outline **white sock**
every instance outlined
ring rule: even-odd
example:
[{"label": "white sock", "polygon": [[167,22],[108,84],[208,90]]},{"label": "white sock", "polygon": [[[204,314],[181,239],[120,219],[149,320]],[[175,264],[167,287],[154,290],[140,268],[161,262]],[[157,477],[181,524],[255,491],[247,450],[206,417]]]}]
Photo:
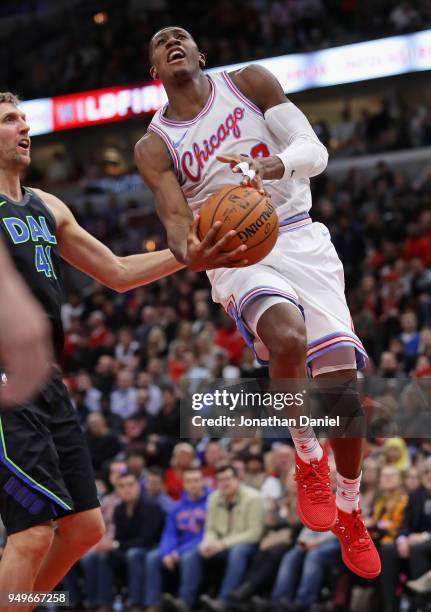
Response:
[{"label": "white sock", "polygon": [[296,428],[293,427],[289,428],[296,451],[302,461],[309,463],[314,460],[319,461],[323,455],[323,450],[311,426],[304,426],[306,427]]},{"label": "white sock", "polygon": [[337,473],[336,505],[344,512],[351,513],[359,508],[359,492],[362,473],[355,479],[349,479],[342,476],[341,474]]}]

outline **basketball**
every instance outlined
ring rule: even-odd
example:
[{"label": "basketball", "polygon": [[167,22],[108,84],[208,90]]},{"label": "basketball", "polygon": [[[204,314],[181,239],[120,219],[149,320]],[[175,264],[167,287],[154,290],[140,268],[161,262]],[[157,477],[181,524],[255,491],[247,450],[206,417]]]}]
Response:
[{"label": "basketball", "polygon": [[216,235],[215,241],[220,240],[229,230],[236,230],[237,234],[225,245],[225,251],[230,251],[244,244],[248,247],[246,251],[235,256],[238,262],[247,259],[249,265],[257,263],[270,253],[276,242],[278,235],[278,217],[269,197],[250,187],[228,185],[221,188],[216,192],[201,206],[198,230],[198,236],[201,241],[216,221],[221,221],[222,225]]}]

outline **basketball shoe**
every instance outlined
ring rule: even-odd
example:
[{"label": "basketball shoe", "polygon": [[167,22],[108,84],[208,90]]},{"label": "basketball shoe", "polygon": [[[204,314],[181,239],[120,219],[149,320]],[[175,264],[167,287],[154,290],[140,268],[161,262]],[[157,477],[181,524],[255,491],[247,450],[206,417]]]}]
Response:
[{"label": "basketball shoe", "polygon": [[335,497],[331,490],[330,481],[330,472],[328,461],[327,452],[323,448],[323,455],[320,460],[313,460],[309,463],[301,460],[297,453],[295,453],[295,479],[297,483],[297,495],[296,506],[298,516],[305,526],[314,531],[322,532],[330,530],[334,526],[337,516]]},{"label": "basketball shoe", "polygon": [[356,510],[351,513],[347,513],[337,508],[337,517],[335,525],[331,530],[337,537],[341,545],[342,559],[345,565],[353,572],[362,578],[371,579],[379,575],[381,571],[381,564],[379,555],[373,542],[363,521],[360,509]]}]

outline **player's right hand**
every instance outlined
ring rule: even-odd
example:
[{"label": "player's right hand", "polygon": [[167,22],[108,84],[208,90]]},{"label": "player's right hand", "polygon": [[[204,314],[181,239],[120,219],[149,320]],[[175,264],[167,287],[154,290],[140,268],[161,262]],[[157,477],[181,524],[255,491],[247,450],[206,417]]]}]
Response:
[{"label": "player's right hand", "polygon": [[197,231],[199,220],[199,215],[197,215],[192,223],[187,240],[187,253],[185,262],[188,267],[194,271],[203,271],[218,268],[225,268],[240,267],[247,266],[248,262],[246,258],[238,260],[238,256],[245,253],[247,249],[247,245],[242,245],[230,251],[225,250],[226,244],[238,233],[234,230],[230,231],[218,241],[215,241],[215,237],[222,224],[220,221],[215,222],[201,242],[198,236]]}]

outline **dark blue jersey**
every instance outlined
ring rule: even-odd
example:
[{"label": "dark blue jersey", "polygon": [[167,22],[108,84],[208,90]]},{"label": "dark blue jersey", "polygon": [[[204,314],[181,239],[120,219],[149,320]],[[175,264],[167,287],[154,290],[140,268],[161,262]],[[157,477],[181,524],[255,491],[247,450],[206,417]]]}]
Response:
[{"label": "dark blue jersey", "polygon": [[56,222],[52,213],[41,199],[30,189],[23,187],[23,196],[20,202],[14,201],[0,193],[0,236],[7,247],[16,267],[23,277],[25,282],[42,306],[52,324],[53,342],[57,353],[63,348],[64,335],[61,317],[61,305],[63,296],[58,247],[56,235]]}]

